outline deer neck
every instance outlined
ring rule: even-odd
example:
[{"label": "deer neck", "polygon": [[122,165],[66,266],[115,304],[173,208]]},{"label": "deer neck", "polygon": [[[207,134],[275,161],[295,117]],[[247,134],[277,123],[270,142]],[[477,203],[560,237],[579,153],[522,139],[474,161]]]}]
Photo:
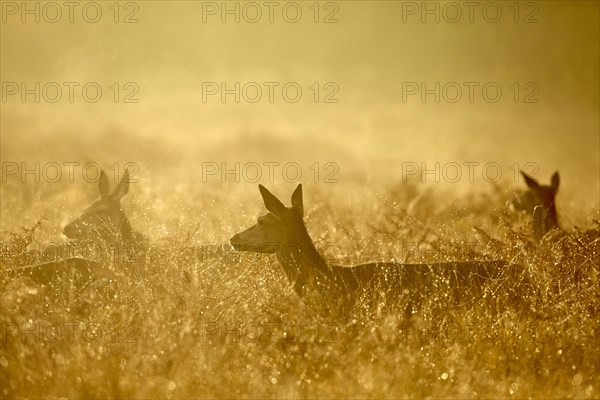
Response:
[{"label": "deer neck", "polygon": [[128,244],[140,244],[141,238],[141,234],[140,234],[134,230],[128,218],[122,210],[121,211],[120,226],[118,227],[120,238],[120,240]]},{"label": "deer neck", "polygon": [[552,202],[546,213],[546,220],[547,228],[550,229],[555,228],[559,228],[557,214],[556,208],[554,202]]},{"label": "deer neck", "polygon": [[328,287],[331,282],[331,273],[324,258],[320,255],[308,233],[305,226],[302,224],[301,229],[288,240],[280,245],[277,252],[277,259],[283,267],[288,278],[293,285],[296,292],[300,295],[306,294],[306,290],[324,289]]}]

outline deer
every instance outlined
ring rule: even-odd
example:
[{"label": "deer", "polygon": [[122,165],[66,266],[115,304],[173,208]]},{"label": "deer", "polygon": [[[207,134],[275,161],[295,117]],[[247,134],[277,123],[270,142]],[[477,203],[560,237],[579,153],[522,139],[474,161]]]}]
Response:
[{"label": "deer", "polygon": [[129,192],[129,171],[126,169],[121,180],[115,188],[112,193],[109,193],[110,186],[109,181],[105,172],[101,170],[98,187],[100,198],[87,207],[80,216],[63,227],[63,234],[70,239],[78,241],[95,241],[99,240],[109,243],[116,243],[120,242],[140,244],[144,241],[144,236],[140,233],[134,230],[121,205],[121,199]]},{"label": "deer", "polygon": [[391,262],[373,262],[352,266],[329,264],[315,247],[304,222],[304,213],[302,185],[298,184],[291,197],[291,207],[287,207],[264,186],[259,185],[259,190],[268,213],[259,217],[255,225],[231,237],[230,243],[234,250],[257,253],[275,254],[296,294],[310,305],[325,314],[343,316],[351,312],[358,298],[367,295],[367,307],[378,307],[382,300],[394,302],[403,296],[408,296],[405,317],[410,318],[424,298],[442,284],[452,295],[455,304],[459,305],[469,299],[464,289],[473,287],[481,289],[488,281],[505,277],[508,270],[513,269],[511,263],[502,260],[442,262],[422,264],[414,264]]},{"label": "deer", "polygon": [[520,171],[529,190],[523,194],[514,198],[512,202],[513,208],[523,211],[532,216],[533,235],[537,242],[541,242],[544,237],[553,230],[560,230],[556,208],[555,198],[558,191],[560,180],[558,170],[552,175],[550,185],[542,185],[535,179],[524,172]]},{"label": "deer", "polygon": [[[100,198],[87,207],[81,215],[63,227],[63,234],[73,242],[65,246],[57,246],[46,251],[54,258],[50,261],[8,268],[4,268],[9,277],[23,276],[31,279],[35,282],[44,285],[52,285],[59,281],[71,281],[76,286],[84,286],[90,282],[107,274],[104,265],[107,258],[107,254],[100,254],[103,248],[115,248],[115,254],[123,259],[123,253],[127,252],[126,257],[131,257],[131,251],[133,247],[135,256],[139,256],[142,248],[144,239],[143,235],[133,229],[121,205],[121,199],[129,192],[129,170],[125,170],[124,175],[112,193],[109,193],[110,185],[106,173],[101,169],[98,186]],[[97,252],[91,257],[86,253],[91,250]],[[83,251],[84,255],[77,255]]]}]

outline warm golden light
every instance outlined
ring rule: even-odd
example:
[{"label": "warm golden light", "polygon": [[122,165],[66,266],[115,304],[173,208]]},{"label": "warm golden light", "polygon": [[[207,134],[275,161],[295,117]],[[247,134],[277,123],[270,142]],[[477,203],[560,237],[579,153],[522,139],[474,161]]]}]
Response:
[{"label": "warm golden light", "polygon": [[590,1],[296,1],[145,1],[4,1],[0,2],[0,212],[0,397],[139,398],[336,398],[599,397],[598,282],[600,271],[600,221],[599,3]]}]

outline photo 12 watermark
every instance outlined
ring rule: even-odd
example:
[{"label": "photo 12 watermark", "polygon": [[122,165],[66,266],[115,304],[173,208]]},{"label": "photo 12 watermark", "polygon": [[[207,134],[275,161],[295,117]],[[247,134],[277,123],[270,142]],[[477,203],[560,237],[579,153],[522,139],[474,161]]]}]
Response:
[{"label": "photo 12 watermark", "polygon": [[210,82],[202,82],[202,102],[239,103],[297,103],[301,101],[307,102],[331,104],[339,103],[338,95],[340,88],[336,82],[324,82],[326,83],[314,82],[306,85],[296,82],[284,82],[272,81],[260,82]]},{"label": "photo 12 watermark", "polygon": [[445,182],[446,183],[473,183],[477,180],[482,180],[489,183],[498,183],[503,177],[510,176],[514,183],[519,183],[523,179],[520,171],[523,171],[529,175],[534,176],[539,170],[539,164],[530,161],[522,163],[516,162],[510,165],[504,166],[501,163],[493,161],[482,162],[478,161],[446,162],[425,162],[405,161],[401,163],[401,179],[402,183],[406,183],[412,179],[417,179],[422,183],[430,182],[437,183]]},{"label": "photo 12 watermark", "polygon": [[423,24],[440,23],[459,23],[463,22],[495,24],[504,21],[510,21],[516,24],[520,23],[527,24],[539,23],[539,13],[540,7],[538,2],[528,1],[445,1],[401,1],[401,17],[402,23],[419,23]]},{"label": "photo 12 watermark", "polygon": [[416,82],[402,82],[401,97],[403,103],[413,102],[430,103],[443,103],[497,103],[503,101],[511,101],[514,103],[540,103],[539,94],[540,90],[539,85],[535,82],[515,82],[508,84],[490,81],[486,82],[471,81],[455,82]]},{"label": "photo 12 watermark", "polygon": [[225,183],[230,182],[241,183],[239,182],[254,183],[264,182],[273,183],[278,180],[282,180],[288,183],[312,182],[317,183],[339,183],[339,176],[340,166],[335,162],[330,161],[322,162],[314,162],[307,165],[295,161],[281,162],[275,161],[251,162],[222,162],[208,161],[201,164],[202,179],[202,183],[215,182]]},{"label": "photo 12 watermark", "polygon": [[102,101],[107,102],[131,104],[139,103],[138,95],[140,88],[136,82],[113,82],[104,85],[97,82],[79,82],[75,81],[57,82],[53,81],[49,82],[29,82],[3,81],[1,85],[1,95],[2,103],[18,102],[25,103],[98,103]]},{"label": "photo 12 watermark", "polygon": [[294,24],[305,21],[316,23],[331,24],[339,23],[340,3],[331,1],[322,2],[318,1],[264,1],[260,2],[252,1],[201,1],[202,11],[202,23],[242,23],[253,24],[262,22]]},{"label": "photo 12 watermark", "polygon": [[[124,240],[120,241],[94,240],[71,240],[65,243],[61,242],[43,242],[34,241],[25,244],[13,241],[6,241],[0,242],[0,259],[7,268],[7,273],[12,268],[17,268],[10,274],[19,275],[19,267],[79,258],[90,260],[100,260],[113,263],[136,263],[144,260],[140,245],[137,241]],[[24,274],[28,271],[20,271]]]},{"label": "photo 12 watermark", "polygon": [[[24,183],[31,182],[38,183],[42,182],[51,183],[65,182],[72,183],[79,179],[89,183],[98,183],[101,176],[102,168],[98,162],[59,161],[36,162],[12,161],[2,161],[0,168],[1,175],[0,180],[3,184],[12,181]],[[129,183],[139,183],[138,179],[135,177],[139,170],[139,165],[135,162],[123,162],[125,163],[114,162],[107,167],[108,172],[107,178],[114,183],[119,183],[123,175],[122,171],[127,170],[129,173]]]},{"label": "photo 12 watermark", "polygon": [[28,343],[35,343],[43,345],[48,344],[79,343],[124,344],[134,344],[139,342],[140,323],[127,323],[123,324],[113,323],[100,323],[77,321],[65,321],[59,322],[31,320],[21,323],[4,322],[0,323],[0,346],[5,347],[10,341],[20,341]]},{"label": "photo 12 watermark", "polygon": [[139,24],[139,17],[140,3],[131,1],[15,1],[2,1],[0,4],[1,20],[3,24],[13,24],[17,23],[24,24],[40,23],[53,24],[65,23],[70,24],[84,22],[82,23],[95,24],[106,21],[118,24]]},{"label": "photo 12 watermark", "polygon": [[510,165],[503,167],[501,163],[493,161],[469,161],[429,162],[403,161],[401,164],[402,178],[402,183],[406,183],[411,179],[417,179],[422,183],[428,182],[439,183],[443,182],[448,183],[473,183],[477,180],[481,179],[486,182],[491,183],[496,183],[506,176],[511,177],[516,184],[522,181],[521,170],[534,177],[539,170],[539,166],[536,162],[529,161],[522,163],[516,162]]}]

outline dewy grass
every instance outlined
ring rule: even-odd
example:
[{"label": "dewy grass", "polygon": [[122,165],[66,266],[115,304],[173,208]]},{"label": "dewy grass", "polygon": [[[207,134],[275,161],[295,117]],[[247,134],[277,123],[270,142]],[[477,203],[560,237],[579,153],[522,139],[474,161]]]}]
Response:
[{"label": "dewy grass", "polygon": [[[61,281],[43,287],[27,277],[8,276],[7,269],[21,260],[3,253],[0,304],[0,376],[2,397],[135,398],[473,398],[596,398],[600,395],[598,362],[600,226],[596,220],[587,227],[565,231],[560,237],[536,243],[528,226],[518,224],[508,215],[481,212],[480,207],[497,205],[500,211],[506,199],[496,193],[479,202],[476,198],[452,199],[429,192],[407,213],[404,206],[410,202],[392,188],[361,208],[336,205],[326,199],[317,210],[307,203],[307,229],[327,259],[355,264],[375,260],[426,262],[466,259],[503,259],[522,265],[530,284],[518,286],[511,276],[497,285],[487,285],[470,303],[452,308],[447,285],[433,283],[419,308],[407,319],[404,304],[384,308],[369,301],[368,296],[359,296],[347,319],[324,317],[297,295],[275,256],[232,252],[226,241],[262,213],[255,186],[221,206],[228,213],[243,202],[246,214],[212,219],[203,211],[213,206],[207,198],[187,205],[196,218],[178,223],[179,231],[162,232],[163,227],[173,225],[180,215],[175,210],[146,219],[136,206],[135,194],[123,206],[136,230],[163,233],[149,236],[144,262],[102,261],[110,273],[74,292],[54,290]],[[4,245],[24,251],[34,243],[57,241],[45,228],[51,221],[44,221],[3,233]],[[162,200],[174,204],[186,204],[176,192]],[[515,306],[515,290],[524,290],[519,297],[527,312]],[[315,188],[309,199],[327,196],[326,189]],[[461,288],[466,295],[473,289],[467,284]],[[472,226],[489,227],[475,232]]]}]

